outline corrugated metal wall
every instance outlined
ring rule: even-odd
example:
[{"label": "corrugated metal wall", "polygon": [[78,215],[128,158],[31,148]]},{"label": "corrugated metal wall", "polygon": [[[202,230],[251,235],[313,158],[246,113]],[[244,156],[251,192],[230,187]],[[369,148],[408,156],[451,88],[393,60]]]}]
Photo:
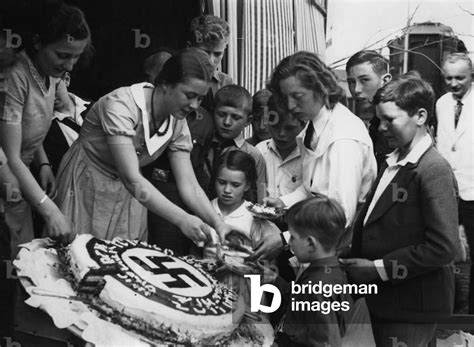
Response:
[{"label": "corrugated metal wall", "polygon": [[[273,69],[283,58],[297,51],[305,50],[317,53],[324,59],[325,41],[325,19],[324,15],[313,2],[315,0],[210,0],[209,6],[212,14],[225,18],[230,23],[231,37],[227,51],[227,73],[231,75],[235,82],[245,87],[252,94],[263,88],[270,77]],[[250,136],[250,131],[246,129],[246,135]]]}]

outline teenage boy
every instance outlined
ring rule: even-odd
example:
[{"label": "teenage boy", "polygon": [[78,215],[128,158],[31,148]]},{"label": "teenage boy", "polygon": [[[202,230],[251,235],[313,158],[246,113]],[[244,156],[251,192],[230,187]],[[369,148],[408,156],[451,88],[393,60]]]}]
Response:
[{"label": "teenage boy", "polygon": [[[229,85],[220,89],[215,95],[214,118],[214,122],[215,134],[206,161],[206,168],[210,178],[214,170],[214,165],[220,155],[226,151],[232,149],[239,149],[251,155],[254,159],[256,163],[257,175],[256,187],[252,187],[256,193],[257,199],[260,203],[265,196],[267,179],[265,163],[263,156],[256,148],[244,140],[242,133],[243,129],[251,122],[252,98],[248,91],[243,87],[236,85]],[[210,194],[213,199],[213,187],[209,187]]]},{"label": "teenage boy", "polygon": [[268,180],[267,185],[267,196],[271,198],[276,198],[290,193],[297,189],[302,183],[302,157],[296,141],[296,137],[304,128],[305,122],[294,117],[289,111],[285,104],[279,100],[276,96],[272,96],[267,103],[267,114],[265,117],[268,121],[268,125],[271,135],[270,139],[260,142],[256,147],[263,155],[266,165],[267,176]]},{"label": "teenage boy", "polygon": [[425,346],[433,338],[438,320],[448,317],[453,310],[454,276],[452,267],[457,241],[458,219],[455,177],[449,164],[434,147],[426,125],[433,110],[434,93],[430,85],[419,78],[402,76],[402,78],[388,83],[378,90],[374,98],[377,116],[380,120],[379,128],[387,138],[390,145],[396,148],[386,159],[355,223],[352,244],[352,259],[341,260],[351,280],[357,283],[378,283],[378,294],[366,296],[366,301],[370,313],[376,346],[406,345],[411,346]]},{"label": "teenage boy", "polygon": [[232,78],[227,74],[223,73],[220,69],[221,62],[228,44],[230,33],[228,23],[223,19],[219,17],[211,15],[202,15],[193,19],[190,26],[190,36],[189,45],[204,50],[210,56],[212,65],[215,67],[215,71],[209,92],[200,105],[212,114],[215,94],[221,88],[232,83]]},{"label": "teenage boy", "polygon": [[[473,132],[474,126],[474,112],[473,103],[474,95],[472,91],[472,61],[466,53],[455,53],[448,55],[443,65],[443,75],[448,91],[436,102],[437,127],[437,148],[452,166],[459,188],[459,223],[464,226],[465,231],[470,250],[470,258],[474,260],[474,136]],[[474,314],[474,266],[471,266],[469,300],[469,313]]]},{"label": "teenage boy", "polygon": [[[267,178],[267,196],[271,198],[276,198],[294,192],[303,182],[303,166],[301,153],[296,141],[296,136],[302,131],[305,126],[305,122],[294,117],[289,111],[284,102],[275,95],[270,97],[266,105],[266,115],[263,116],[267,121],[271,136],[271,138],[259,143],[256,147],[262,154],[266,164]],[[288,258],[292,256],[287,250],[276,258],[277,264],[279,268],[281,276],[287,279],[294,279],[294,272],[289,268]],[[275,221],[276,225],[282,230],[287,230],[287,225],[282,218]]]},{"label": "teenage boy", "polygon": [[[295,282],[290,286],[268,268],[265,272],[264,282],[273,282],[279,287],[282,294],[282,306],[287,308],[279,327],[275,342],[280,346],[329,346],[336,347],[342,345],[342,337],[345,333],[353,301],[349,294],[333,294],[329,297],[319,294],[301,294],[291,293],[291,288],[296,286],[301,287],[319,283],[332,286],[347,284],[346,277],[339,264],[336,255],[336,248],[345,229],[346,220],[344,210],[338,202],[323,195],[298,202],[290,208],[286,216],[291,236],[289,240],[289,246],[300,264],[309,264],[297,278]],[[326,302],[337,308],[326,311],[322,309],[317,309],[298,310],[293,307],[294,302],[299,303],[304,302],[325,304]]]},{"label": "teenage boy", "polygon": [[386,155],[393,150],[388,144],[387,140],[378,130],[380,122],[375,114],[375,108],[372,102],[376,91],[386,83],[390,81],[392,77],[388,71],[388,61],[381,55],[375,51],[371,50],[364,50],[356,53],[350,57],[346,65],[347,80],[350,92],[355,103],[356,109],[355,114],[361,118],[369,129],[369,133],[374,145],[374,153],[377,161],[378,167],[385,161]]},{"label": "teenage boy", "polygon": [[212,139],[214,134],[213,123],[213,116],[214,100],[216,92],[221,88],[232,83],[232,77],[221,71],[221,62],[228,44],[230,35],[229,26],[225,20],[219,17],[211,15],[201,15],[192,19],[190,26],[190,35],[188,43],[191,47],[195,47],[205,51],[209,55],[211,63],[215,68],[209,91],[201,103],[201,112],[197,113],[193,113],[187,117],[187,120],[193,142],[193,149],[191,153],[191,159],[198,181],[203,189],[207,189],[209,182],[204,166],[206,156],[210,148]]}]

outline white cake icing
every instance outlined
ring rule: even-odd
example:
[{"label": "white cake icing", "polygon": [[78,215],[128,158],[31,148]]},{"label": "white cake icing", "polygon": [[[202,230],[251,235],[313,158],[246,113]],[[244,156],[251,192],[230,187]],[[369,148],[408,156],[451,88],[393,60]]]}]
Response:
[{"label": "white cake icing", "polygon": [[244,312],[245,306],[230,289],[220,284],[210,275],[188,263],[185,259],[171,256],[169,252],[140,242],[117,239],[110,241],[99,240],[90,235],[78,235],[71,245],[70,250],[71,268],[78,282],[86,280],[92,271],[94,279],[103,268],[106,273],[101,277],[105,284],[99,295],[101,300],[121,313],[158,327],[164,325],[190,342],[194,342],[223,335],[229,335],[238,325]]},{"label": "white cake icing", "polygon": [[77,281],[79,281],[92,269],[99,269],[100,267],[96,262],[92,260],[85,250],[86,250],[86,244],[94,237],[90,234],[83,234],[77,236],[74,241],[70,245],[70,250],[69,254],[71,258],[70,263],[71,267],[70,268]]}]

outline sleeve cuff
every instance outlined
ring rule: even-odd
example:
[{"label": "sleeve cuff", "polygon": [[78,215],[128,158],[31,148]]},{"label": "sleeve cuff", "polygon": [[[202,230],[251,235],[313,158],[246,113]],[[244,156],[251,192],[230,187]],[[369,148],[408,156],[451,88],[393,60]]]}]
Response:
[{"label": "sleeve cuff", "polygon": [[374,261],[374,264],[376,268],[377,272],[382,280],[383,281],[388,281],[389,279],[389,278],[384,266],[383,259],[378,259]]},{"label": "sleeve cuff", "polygon": [[300,189],[300,188],[293,192],[284,196],[279,197],[279,199],[283,202],[286,207],[290,207],[296,203],[307,198],[308,197],[304,188]]},{"label": "sleeve cuff", "polygon": [[282,234],[286,242],[287,245],[289,242],[289,238],[290,240],[291,235],[289,231],[285,231],[283,232],[282,233]]}]

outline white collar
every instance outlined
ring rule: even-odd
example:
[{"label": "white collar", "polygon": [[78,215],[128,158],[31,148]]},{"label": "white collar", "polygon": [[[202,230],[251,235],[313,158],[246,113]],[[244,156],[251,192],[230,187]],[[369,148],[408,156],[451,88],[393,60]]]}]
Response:
[{"label": "white collar", "polygon": [[430,135],[426,134],[414,147],[407,155],[406,157],[399,161],[398,160],[399,152],[400,152],[398,148],[392,152],[388,155],[386,161],[389,167],[396,166],[404,166],[409,163],[417,163],[420,159],[423,154],[428,150],[432,143],[432,139]]},{"label": "white collar", "polygon": [[246,142],[241,132],[237,137],[233,140],[236,146],[240,149],[241,149],[241,148],[244,144]]},{"label": "white collar", "polygon": [[86,101],[77,96],[72,93],[69,92],[68,94],[72,101],[74,105],[75,110],[75,114],[71,115],[70,114],[57,111],[54,111],[53,118],[53,119],[57,118],[60,121],[64,120],[64,119],[69,117],[73,118],[76,122],[79,122],[83,119],[79,120],[81,113],[85,111],[87,107],[91,102],[90,101]]},{"label": "white collar", "polygon": [[273,139],[269,139],[267,143],[267,147],[268,147],[270,151],[274,152],[282,161],[282,162],[286,162],[296,158],[300,156],[300,150],[297,144],[296,146],[292,152],[283,160],[279,152]]},{"label": "white collar", "polygon": [[327,109],[325,105],[323,105],[319,112],[312,120],[315,132],[315,137],[319,137],[323,131],[329,120],[330,115],[331,111]]},{"label": "white collar", "polygon": [[[461,100],[460,100],[463,105],[464,105],[470,96],[472,89],[472,83],[470,87],[468,90],[463,96]],[[451,92],[452,99],[453,99],[455,103],[456,102],[458,101],[458,98],[457,100]]]},{"label": "white collar", "polygon": [[167,132],[163,136],[159,136],[155,133],[150,139],[149,118],[146,106],[146,101],[144,91],[145,88],[154,88],[153,84],[146,82],[135,84],[130,87],[135,102],[141,111],[143,125],[144,131],[144,138],[148,153],[151,157],[159,148],[161,148],[167,140],[171,137],[174,119],[170,114],[169,119],[169,127],[167,122],[163,122],[162,126],[160,128],[168,126]]},{"label": "white collar", "polygon": [[249,213],[246,207],[246,201],[244,200],[242,204],[235,210],[229,214],[225,216],[224,215],[221,210],[218,203],[218,198],[215,198],[212,202],[213,206],[216,210],[217,214],[225,218],[239,218]]}]

